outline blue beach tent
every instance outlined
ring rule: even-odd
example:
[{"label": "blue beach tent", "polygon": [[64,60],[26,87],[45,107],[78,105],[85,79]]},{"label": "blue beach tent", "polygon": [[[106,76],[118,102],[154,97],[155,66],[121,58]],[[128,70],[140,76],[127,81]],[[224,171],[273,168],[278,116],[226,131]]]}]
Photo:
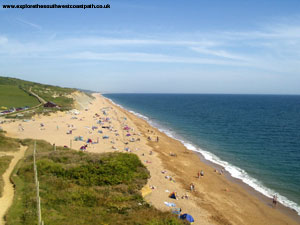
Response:
[{"label": "blue beach tent", "polygon": [[180,214],[180,219],[185,220],[189,221],[187,222],[193,223],[194,222],[194,218],[189,214],[182,214],[181,216]]}]

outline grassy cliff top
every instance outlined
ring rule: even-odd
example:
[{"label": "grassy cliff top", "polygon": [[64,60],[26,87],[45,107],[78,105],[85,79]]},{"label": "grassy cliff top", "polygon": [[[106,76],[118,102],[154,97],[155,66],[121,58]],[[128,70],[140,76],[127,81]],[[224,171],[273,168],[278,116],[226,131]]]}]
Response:
[{"label": "grassy cliff top", "polygon": [[[144,201],[140,193],[141,188],[146,184],[149,177],[148,171],[136,155],[125,153],[114,153],[96,154],[80,152],[59,147],[54,151],[53,146],[44,141],[37,141],[37,155],[36,159],[40,186],[40,191],[42,218],[45,224],[60,225],[100,224],[127,225],[131,224],[140,225],[178,225],[187,223],[180,220],[169,212],[162,212],[154,208]],[[23,160],[18,165],[12,177],[16,187],[16,195],[12,206],[9,210],[6,216],[7,224],[19,225],[29,225],[36,224],[37,219],[36,202],[36,194],[34,181],[33,160],[33,140],[19,140],[20,143],[29,147]]]},{"label": "grassy cliff top", "polygon": [[76,91],[76,89],[60,87],[56,86],[42,84],[34,82],[27,81],[19,79],[6,77],[0,77],[1,95],[0,102],[0,106],[9,107],[20,107],[37,105],[38,103],[36,98],[29,93],[32,92],[36,94],[47,102],[49,101],[53,102],[58,105],[63,109],[68,109],[72,108],[74,99],[70,97],[70,94]]}]

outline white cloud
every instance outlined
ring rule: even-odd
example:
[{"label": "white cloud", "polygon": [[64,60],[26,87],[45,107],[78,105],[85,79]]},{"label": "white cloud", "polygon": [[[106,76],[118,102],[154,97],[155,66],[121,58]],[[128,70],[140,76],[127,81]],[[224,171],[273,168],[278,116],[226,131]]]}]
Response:
[{"label": "white cloud", "polygon": [[215,50],[206,48],[196,47],[191,47],[190,49],[196,52],[205,54],[206,55],[210,55],[219,57],[224,58],[236,60],[241,60],[245,61],[246,59],[245,57],[233,54],[223,50]]},{"label": "white cloud", "polygon": [[3,36],[0,36],[0,45],[3,45],[7,43],[8,41],[7,37]]},{"label": "white cloud", "polygon": [[[29,57],[88,60],[93,61],[98,60],[142,62],[176,63],[239,66],[245,66],[275,72],[297,71],[299,69],[300,53],[300,28],[297,24],[291,25],[274,24],[266,26],[259,30],[251,31],[215,32],[214,33],[198,35],[185,35],[185,39],[178,36],[169,34],[169,39],[165,36],[162,38],[157,37],[152,39],[142,38],[112,38],[100,36],[85,36],[74,38],[65,37],[63,38],[57,38],[56,33],[48,35],[46,38],[29,41],[10,39],[0,35],[0,55],[18,58]],[[23,20],[18,21],[37,29],[43,29],[39,25]],[[178,37],[178,39],[173,38],[172,36]]]},{"label": "white cloud", "polygon": [[42,27],[41,26],[31,22],[21,19],[18,18],[17,20],[22,23],[34,28],[40,30],[42,30]]},{"label": "white cloud", "polygon": [[144,39],[121,39],[113,38],[91,37],[83,37],[81,38],[67,38],[58,42],[58,44],[65,44],[71,46],[75,45],[88,46],[154,46],[158,45],[173,46],[187,46],[185,47],[192,46],[196,46],[209,47],[218,45],[219,43],[214,42],[205,40],[195,41],[185,40],[187,41],[177,40],[172,40]]},{"label": "white cloud", "polygon": [[62,56],[64,58],[71,59],[86,60],[109,61],[117,61],[140,62],[145,62],[168,63],[176,63],[197,64],[230,65],[242,66],[246,66],[246,63],[236,62],[232,62],[223,60],[211,59],[191,57],[182,57],[160,54],[152,54],[137,52],[124,52],[106,53],[102,53],[86,51],[84,52],[79,52]]}]

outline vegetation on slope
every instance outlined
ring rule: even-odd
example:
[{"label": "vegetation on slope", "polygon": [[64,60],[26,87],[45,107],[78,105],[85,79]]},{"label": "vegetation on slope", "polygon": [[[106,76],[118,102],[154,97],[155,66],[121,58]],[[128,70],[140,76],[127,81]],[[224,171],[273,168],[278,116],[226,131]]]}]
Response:
[{"label": "vegetation on slope", "polygon": [[[140,193],[142,186],[146,184],[149,173],[135,154],[122,153],[90,154],[62,148],[57,148],[55,152],[51,145],[43,141],[37,141],[37,166],[39,175],[42,216],[45,224],[49,224],[56,225],[61,224],[65,225],[96,224],[121,224],[162,225],[167,224],[172,225],[185,224],[170,213],[158,211],[144,201]],[[24,140],[21,144],[29,146],[24,159],[18,166],[15,171],[16,176],[12,176],[12,180],[16,185],[16,194],[13,204],[6,217],[7,224],[19,225],[37,224],[36,203],[36,196],[34,180],[32,150],[33,152],[33,140]]]},{"label": "vegetation on slope", "polygon": [[[5,131],[0,130],[0,152],[17,151],[19,148],[20,144],[18,139],[8,138],[4,136]],[[3,182],[2,176],[8,167],[13,157],[11,156],[7,156],[3,155],[5,156],[0,156],[0,196],[2,196],[3,188],[4,183]]]},{"label": "vegetation on slope", "polygon": [[2,176],[4,172],[5,172],[9,165],[13,157],[11,156],[3,156],[1,157],[0,155],[0,197],[2,196],[4,183],[3,181],[3,177]]},{"label": "vegetation on slope", "polygon": [[[14,78],[0,77],[0,106],[11,107],[16,107],[31,106],[38,105],[38,101],[35,97],[30,94],[30,91],[36,94],[43,99],[48,102],[49,101],[54,103],[60,107],[59,110],[68,110],[73,107],[74,101],[70,94],[77,90],[76,89],[66,88],[56,86],[40,84],[38,83],[26,81]],[[35,110],[35,113],[42,113],[52,111],[57,111],[57,108],[52,108],[44,109],[41,107]]]},{"label": "vegetation on slope", "polygon": [[17,107],[21,107],[28,106],[30,107],[35,106],[39,104],[39,101],[34,97],[29,95],[18,87],[19,86],[7,85],[0,85],[0,107],[4,107],[3,106],[8,108]]},{"label": "vegetation on slope", "polygon": [[4,136],[5,132],[1,130],[0,131],[0,150],[1,152],[14,151],[18,151],[20,146],[19,140],[17,139],[6,137]]}]

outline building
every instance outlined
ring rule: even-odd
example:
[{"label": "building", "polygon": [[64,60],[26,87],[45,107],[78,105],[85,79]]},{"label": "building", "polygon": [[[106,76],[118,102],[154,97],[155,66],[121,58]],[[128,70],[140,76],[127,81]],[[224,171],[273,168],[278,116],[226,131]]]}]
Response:
[{"label": "building", "polygon": [[44,104],[44,107],[47,108],[54,108],[58,107],[55,103],[51,102],[48,102]]}]

